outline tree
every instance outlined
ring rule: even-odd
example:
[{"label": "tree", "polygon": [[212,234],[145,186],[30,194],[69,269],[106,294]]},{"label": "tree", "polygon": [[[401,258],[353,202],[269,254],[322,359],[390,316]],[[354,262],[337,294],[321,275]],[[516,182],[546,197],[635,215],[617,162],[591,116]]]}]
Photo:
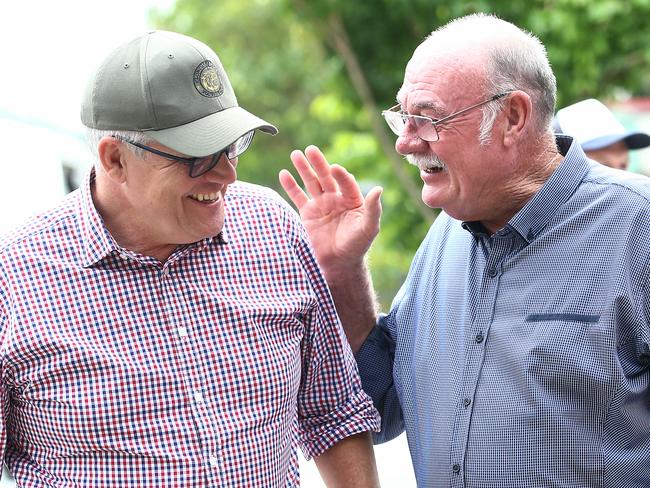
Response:
[{"label": "tree", "polygon": [[526,2],[505,1],[377,0],[358,2],[336,0],[178,0],[170,14],[156,16],[157,25],[196,37],[213,47],[226,67],[241,104],[279,126],[280,134],[274,138],[260,137],[242,159],[238,169],[241,178],[280,190],[276,176],[281,168],[290,166],[288,155],[293,148],[303,148],[308,144],[319,144],[331,161],[340,162],[356,175],[362,186],[384,185],[382,231],[371,252],[371,269],[383,306],[387,307],[406,272],[409,261],[435,215],[420,202],[418,172],[398,158],[392,147],[394,139],[380,118],[379,109],[392,106],[403,78],[403,70],[414,49],[432,30],[458,16],[480,11],[493,13],[535,33],[545,44],[558,81],[558,102],[560,106],[591,96],[608,99],[621,92],[643,95],[650,93],[650,78],[645,68],[650,60],[644,25],[650,13],[650,0],[530,0]]}]

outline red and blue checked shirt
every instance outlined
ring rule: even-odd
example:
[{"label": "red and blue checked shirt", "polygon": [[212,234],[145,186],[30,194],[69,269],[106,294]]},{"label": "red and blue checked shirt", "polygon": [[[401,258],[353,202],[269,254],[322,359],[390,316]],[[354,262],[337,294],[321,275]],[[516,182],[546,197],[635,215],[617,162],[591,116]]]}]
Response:
[{"label": "red and blue checked shirt", "polygon": [[380,427],[372,402],[361,389],[355,364],[324,281],[295,212],[273,191],[245,183],[232,184],[226,196],[226,226],[220,236],[177,248],[165,263],[121,248],[110,235],[91,201],[92,174],[80,189],[68,195],[61,205],[0,240],[1,452],[19,486],[91,487],[150,486],[286,487],[299,485],[297,444],[307,457],[318,455],[346,436]]}]

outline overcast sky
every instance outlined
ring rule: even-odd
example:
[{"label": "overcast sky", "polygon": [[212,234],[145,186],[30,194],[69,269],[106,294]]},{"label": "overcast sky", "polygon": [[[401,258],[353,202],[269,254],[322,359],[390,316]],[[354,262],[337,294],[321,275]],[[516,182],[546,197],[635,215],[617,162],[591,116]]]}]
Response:
[{"label": "overcast sky", "polygon": [[67,129],[81,130],[79,119],[79,104],[85,83],[93,69],[109,51],[117,45],[148,30],[146,11],[153,6],[165,9],[174,3],[170,0],[112,0],[108,2],[96,0],[39,0],[33,1],[17,0],[5,2],[0,23],[0,43],[3,60],[3,71],[0,94],[0,110],[50,122]]}]

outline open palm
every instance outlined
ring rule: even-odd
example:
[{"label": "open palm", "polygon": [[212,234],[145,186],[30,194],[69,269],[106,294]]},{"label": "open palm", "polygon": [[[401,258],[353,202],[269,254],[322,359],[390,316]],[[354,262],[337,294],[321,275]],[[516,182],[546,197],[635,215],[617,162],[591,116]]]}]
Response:
[{"label": "open palm", "polygon": [[381,212],[380,198],[382,189],[378,187],[373,188],[364,198],[352,174],[339,165],[330,165],[320,150],[314,146],[309,146],[304,153],[300,151],[293,151],[290,157],[304,184],[306,192],[301,188],[291,174],[284,169],[280,174],[280,182],[289,197],[296,206],[310,238],[318,260],[325,272],[339,270],[358,264],[363,258],[378,232]]}]

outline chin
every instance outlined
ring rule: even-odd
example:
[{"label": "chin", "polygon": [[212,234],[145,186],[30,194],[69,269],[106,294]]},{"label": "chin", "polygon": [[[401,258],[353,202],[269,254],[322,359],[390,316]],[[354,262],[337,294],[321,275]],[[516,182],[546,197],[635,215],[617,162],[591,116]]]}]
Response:
[{"label": "chin", "polygon": [[421,195],[421,198],[424,204],[431,208],[442,208],[443,205],[438,195],[429,193],[427,187],[423,187]]}]

